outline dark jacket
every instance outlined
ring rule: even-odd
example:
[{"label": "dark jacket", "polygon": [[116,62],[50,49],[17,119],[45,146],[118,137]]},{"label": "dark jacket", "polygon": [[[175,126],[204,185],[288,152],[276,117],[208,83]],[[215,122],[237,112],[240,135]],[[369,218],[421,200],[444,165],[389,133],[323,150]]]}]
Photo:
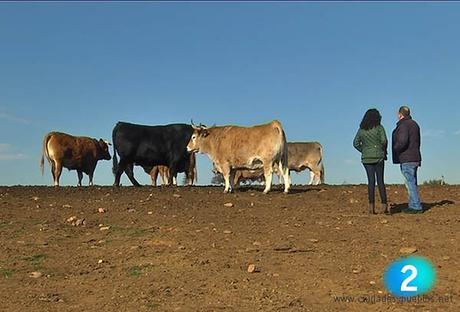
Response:
[{"label": "dark jacket", "polygon": [[409,116],[402,119],[398,122],[396,127],[392,134],[392,145],[393,163],[398,164],[402,163],[417,162],[421,162],[421,155],[420,148],[421,142],[420,133],[420,129],[417,123]]},{"label": "dark jacket", "polygon": [[376,163],[382,160],[386,160],[387,150],[387,138],[383,126],[379,125],[369,130],[359,129],[353,141],[353,145],[358,151],[362,153],[361,160],[362,158],[362,163],[367,164]]}]

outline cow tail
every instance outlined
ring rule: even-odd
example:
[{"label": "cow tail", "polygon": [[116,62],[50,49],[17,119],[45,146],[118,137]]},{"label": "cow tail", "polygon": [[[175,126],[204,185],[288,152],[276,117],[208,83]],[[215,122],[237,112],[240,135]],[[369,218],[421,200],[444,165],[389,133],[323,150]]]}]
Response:
[{"label": "cow tail", "polygon": [[320,155],[320,161],[319,159],[318,165],[320,168],[320,180],[321,184],[324,184],[325,182],[325,171],[323,159],[323,149],[321,145],[319,145]]},{"label": "cow tail", "polygon": [[114,145],[113,160],[113,164],[112,171],[115,176],[118,170],[118,162],[116,146],[114,143],[113,147]]},{"label": "cow tail", "polygon": [[280,146],[280,150],[277,152],[279,153],[276,158],[276,162],[280,170],[284,164],[285,165],[287,166],[287,142],[286,138],[285,133],[280,122],[278,120],[274,120],[272,123],[274,124],[274,128],[277,130],[279,135],[280,135],[280,140],[279,142]]},{"label": "cow tail", "polygon": [[118,127],[118,123],[113,130],[112,135],[113,153],[113,160],[112,173],[113,173],[115,177],[118,170],[118,165],[117,150],[117,146],[115,138],[115,135]]},{"label": "cow tail", "polygon": [[47,144],[49,140],[50,136],[51,138],[51,133],[49,133],[44,137],[43,141],[41,157],[40,162],[40,168],[42,176],[44,175],[44,160],[45,156],[49,159],[47,148]]},{"label": "cow tail", "polygon": [[[288,168],[288,145],[285,133],[283,129],[281,128],[282,139],[283,149],[282,153],[281,158],[282,163],[285,168],[282,169],[286,170],[290,170]],[[283,175],[284,177],[284,172]]]}]

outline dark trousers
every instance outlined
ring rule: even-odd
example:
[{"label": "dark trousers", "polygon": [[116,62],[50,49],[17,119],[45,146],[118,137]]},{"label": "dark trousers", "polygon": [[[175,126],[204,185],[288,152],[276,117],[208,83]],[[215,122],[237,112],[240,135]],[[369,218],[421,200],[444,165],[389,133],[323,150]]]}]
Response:
[{"label": "dark trousers", "polygon": [[385,186],[384,181],[384,161],[379,161],[381,162],[370,164],[363,164],[365,168],[367,174],[368,182],[368,195],[369,203],[375,203],[375,183],[377,178],[377,183],[380,195],[381,202],[385,204],[387,203],[387,198]]}]

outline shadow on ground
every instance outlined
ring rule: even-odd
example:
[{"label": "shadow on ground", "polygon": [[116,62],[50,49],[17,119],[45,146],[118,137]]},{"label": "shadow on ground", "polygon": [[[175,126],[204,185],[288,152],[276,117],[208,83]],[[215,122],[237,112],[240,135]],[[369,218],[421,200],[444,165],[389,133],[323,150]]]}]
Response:
[{"label": "shadow on ground", "polygon": [[[439,201],[430,203],[423,203],[422,201],[423,211],[425,212],[433,208],[447,205],[451,205],[455,204],[455,202],[450,200],[443,200]],[[404,210],[408,208],[408,203],[403,203],[399,204],[395,204],[391,205],[391,214],[401,213]]]},{"label": "shadow on ground", "polygon": [[[324,189],[319,186],[292,186],[289,190],[289,194],[295,194],[311,192],[318,192]],[[247,186],[240,186],[236,188],[235,187],[235,192],[263,192],[264,188],[264,186],[254,185],[249,185]],[[284,186],[282,185],[273,185],[270,192],[281,192],[281,194],[284,190]]]}]

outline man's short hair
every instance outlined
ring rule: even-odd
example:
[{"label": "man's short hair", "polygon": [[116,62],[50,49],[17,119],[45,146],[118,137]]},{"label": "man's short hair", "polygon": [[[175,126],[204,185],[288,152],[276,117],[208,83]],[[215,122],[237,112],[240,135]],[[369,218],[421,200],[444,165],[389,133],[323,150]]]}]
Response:
[{"label": "man's short hair", "polygon": [[408,106],[401,106],[399,109],[399,113],[405,117],[409,117],[410,115],[410,110]]}]

